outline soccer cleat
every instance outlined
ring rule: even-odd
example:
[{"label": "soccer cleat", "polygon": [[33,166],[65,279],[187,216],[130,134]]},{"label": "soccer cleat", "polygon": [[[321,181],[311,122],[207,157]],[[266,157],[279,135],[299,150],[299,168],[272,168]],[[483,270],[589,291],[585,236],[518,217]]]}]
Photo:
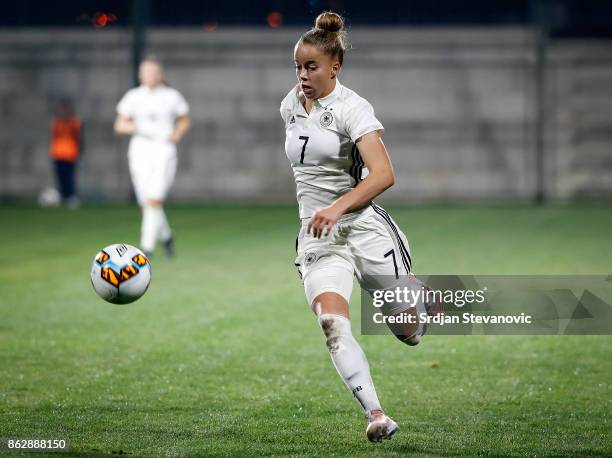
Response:
[{"label": "soccer cleat", "polygon": [[170,238],[163,242],[164,251],[165,255],[169,259],[174,257],[175,253],[174,246],[174,238],[171,236]]},{"label": "soccer cleat", "polygon": [[[430,302],[424,300],[424,305],[427,315],[431,316],[435,316],[444,313],[444,307],[443,303],[435,300]],[[410,277],[414,283],[426,293],[432,291],[432,288],[419,279],[412,273],[409,273]]]},{"label": "soccer cleat", "polygon": [[366,413],[366,417],[368,421],[368,425],[366,429],[366,435],[370,442],[381,442],[385,439],[390,439],[395,433],[399,431],[399,427],[390,417],[386,416],[382,410],[376,409],[378,410],[372,410]]},{"label": "soccer cleat", "polygon": [[[410,272],[409,278],[416,286],[418,290],[423,291],[425,295],[423,299],[423,306],[427,315],[430,317],[434,317],[444,313],[444,307],[442,302],[436,300],[435,294],[431,301],[428,301],[427,294],[432,291],[432,288],[430,287],[411,273]],[[412,329],[413,333],[409,335],[406,334],[409,330],[400,328],[398,332],[394,332],[397,338],[404,343],[410,346],[415,346],[419,344],[422,337],[426,334],[428,327],[428,322],[422,322],[416,329]],[[416,314],[421,322],[420,315]]]},{"label": "soccer cleat", "polygon": [[[443,303],[435,300],[431,302],[425,301],[424,304],[425,309],[428,316],[433,317],[439,315],[444,314],[444,307]],[[428,325],[424,322],[422,332],[420,335],[411,337],[414,343],[406,342],[410,345],[417,345],[420,341],[420,337],[426,334]],[[427,292],[432,291],[432,288],[420,280],[412,273],[414,280],[423,290]]]}]

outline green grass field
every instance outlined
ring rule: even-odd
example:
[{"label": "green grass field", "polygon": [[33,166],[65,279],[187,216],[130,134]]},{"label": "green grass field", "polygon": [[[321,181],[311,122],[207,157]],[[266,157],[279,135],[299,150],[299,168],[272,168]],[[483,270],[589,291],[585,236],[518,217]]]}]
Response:
[{"label": "green grass field", "polygon": [[[159,252],[153,260],[153,279],[150,289],[140,301],[123,307],[105,303],[95,295],[89,280],[90,263],[99,248],[118,241],[138,245],[139,213],[135,207],[85,208],[77,211],[1,206],[0,287],[0,437],[69,437],[73,456],[132,455],[136,456],[283,455],[398,456],[408,454],[439,456],[591,456],[612,455],[612,337],[427,336],[419,347],[410,348],[387,336],[357,336],[367,354],[383,407],[399,423],[402,432],[383,444],[369,444],[364,434],[365,420],[331,364],[321,332],[307,306],[293,262],[297,211],[292,207],[172,207],[167,211],[177,237],[177,258],[167,262]],[[410,239],[416,273],[510,274],[563,273],[612,273],[612,206],[595,204],[570,206],[438,207],[388,208]],[[353,329],[358,334],[359,309],[355,300]]]}]

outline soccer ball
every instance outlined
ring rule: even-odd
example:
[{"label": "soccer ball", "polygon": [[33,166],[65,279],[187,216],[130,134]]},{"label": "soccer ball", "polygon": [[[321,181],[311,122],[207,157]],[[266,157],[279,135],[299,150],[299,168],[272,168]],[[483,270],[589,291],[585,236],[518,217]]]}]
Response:
[{"label": "soccer ball", "polygon": [[91,281],[94,289],[99,296],[109,302],[116,304],[126,304],[135,301],[145,293],[149,285],[151,276],[151,270],[149,261],[142,251],[135,247],[125,244],[113,244],[102,249],[94,258],[91,270]]},{"label": "soccer ball", "polygon": [[45,208],[54,207],[58,207],[61,202],[61,196],[58,190],[52,187],[48,187],[43,189],[40,193],[38,197],[38,202],[41,207]]}]

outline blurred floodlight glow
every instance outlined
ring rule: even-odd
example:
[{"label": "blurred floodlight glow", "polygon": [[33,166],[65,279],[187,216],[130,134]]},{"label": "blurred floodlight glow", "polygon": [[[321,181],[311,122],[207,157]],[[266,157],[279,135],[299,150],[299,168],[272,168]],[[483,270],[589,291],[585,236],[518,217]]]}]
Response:
[{"label": "blurred floodlight glow", "polygon": [[279,28],[282,23],[283,18],[281,13],[277,11],[273,11],[268,14],[267,19],[268,25],[272,28]]},{"label": "blurred floodlight glow", "polygon": [[216,30],[218,26],[218,22],[213,20],[208,21],[204,22],[203,26],[204,30],[210,32]]},{"label": "blurred floodlight glow", "polygon": [[113,13],[97,12],[92,16],[91,21],[92,25],[96,28],[102,28],[117,20],[117,16]]},{"label": "blurred floodlight glow", "polygon": [[100,12],[96,12],[92,18],[92,22],[93,26],[97,28],[101,28],[106,26],[108,22],[108,15],[104,13]]}]

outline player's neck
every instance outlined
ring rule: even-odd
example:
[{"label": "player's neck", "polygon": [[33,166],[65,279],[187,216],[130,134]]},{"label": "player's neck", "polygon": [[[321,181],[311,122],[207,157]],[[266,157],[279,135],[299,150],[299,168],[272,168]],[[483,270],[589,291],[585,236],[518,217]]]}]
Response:
[{"label": "player's neck", "polygon": [[329,87],[316,99],[321,99],[326,97],[328,96],[335,90],[336,86],[336,79],[332,79],[331,82],[330,87]]},{"label": "player's neck", "polygon": [[312,109],[313,105],[313,99],[311,99],[305,98],[303,104],[304,108],[308,114],[309,113],[310,113]]},{"label": "player's neck", "polygon": [[163,83],[159,83],[151,85],[147,84],[143,84],[143,86],[147,89],[151,91],[153,91],[161,87]]},{"label": "player's neck", "polygon": [[[323,92],[316,100],[318,100],[324,98],[328,96],[335,90],[336,85],[336,81],[334,78],[332,86]],[[314,102],[315,99],[309,99],[305,97],[302,103],[307,113],[309,113],[312,109]]]}]

